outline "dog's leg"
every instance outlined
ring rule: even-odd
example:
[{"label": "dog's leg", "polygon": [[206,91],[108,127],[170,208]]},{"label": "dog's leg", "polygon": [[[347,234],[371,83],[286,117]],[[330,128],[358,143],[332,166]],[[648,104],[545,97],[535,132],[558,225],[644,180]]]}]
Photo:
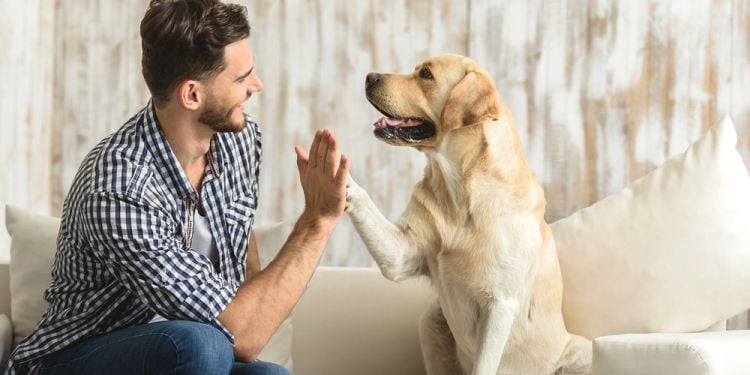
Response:
[{"label": "dog's leg", "polygon": [[435,301],[423,314],[420,318],[419,325],[419,329],[420,341],[426,369],[428,375],[463,375],[464,371],[461,367],[457,357],[455,340],[451,332],[438,301]]},{"label": "dog's leg", "polygon": [[592,342],[589,340],[580,336],[571,335],[571,339],[567,345],[559,362],[559,368],[553,375],[587,375],[591,373],[592,355]]},{"label": "dog's leg", "polygon": [[519,308],[519,303],[513,298],[508,297],[500,300],[493,299],[484,302],[479,309],[479,318],[477,336],[478,341],[475,365],[472,372],[473,375],[495,375],[499,368],[503,352],[511,330],[514,320]]},{"label": "dog's leg", "polygon": [[384,276],[392,281],[398,281],[420,273],[423,266],[412,238],[400,228],[395,225],[382,215],[365,191],[350,177],[347,189],[347,200],[346,211],[355,227]]}]

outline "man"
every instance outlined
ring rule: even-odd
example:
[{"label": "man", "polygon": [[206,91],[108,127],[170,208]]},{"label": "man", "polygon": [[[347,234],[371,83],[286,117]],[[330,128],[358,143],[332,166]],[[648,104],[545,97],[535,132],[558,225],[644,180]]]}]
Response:
[{"label": "man", "polygon": [[243,102],[262,89],[249,43],[250,30],[245,8],[212,0],[153,0],[141,23],[144,77],[153,99],[121,128],[98,144],[83,161],[65,202],[51,284],[44,296],[50,305],[35,331],[15,349],[8,366],[10,373],[71,374],[115,374],[160,373],[199,374],[287,374],[282,366],[256,361],[256,357],[301,296],[320,259],[323,248],[344,210],[348,162],[346,156],[339,157],[337,140],[329,129],[316,132],[309,154],[296,145],[298,171],[305,198],[305,208],[288,239],[273,262],[261,272],[252,230],[258,193],[258,175],[261,152],[259,127],[242,112]]}]

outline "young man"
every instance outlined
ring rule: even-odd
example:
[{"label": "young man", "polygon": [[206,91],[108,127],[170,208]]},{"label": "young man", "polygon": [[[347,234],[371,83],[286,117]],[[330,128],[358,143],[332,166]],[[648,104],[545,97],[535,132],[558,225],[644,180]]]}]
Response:
[{"label": "young man", "polygon": [[273,262],[261,272],[252,227],[258,195],[258,176],[261,152],[259,127],[243,113],[243,103],[262,88],[248,40],[250,32],[245,8],[212,0],[153,0],[141,23],[143,75],[153,97],[147,106],[114,133],[99,143],[83,161],[65,202],[51,285],[44,295],[50,306],[35,331],[16,348],[8,365],[9,373],[72,374],[115,374],[160,373],[199,374],[288,374],[284,367],[255,360],[260,351],[301,296],[318,263],[324,247],[345,206],[348,159],[339,156],[337,140],[329,129],[316,132],[309,154],[296,145],[298,169],[306,206],[289,238]]}]

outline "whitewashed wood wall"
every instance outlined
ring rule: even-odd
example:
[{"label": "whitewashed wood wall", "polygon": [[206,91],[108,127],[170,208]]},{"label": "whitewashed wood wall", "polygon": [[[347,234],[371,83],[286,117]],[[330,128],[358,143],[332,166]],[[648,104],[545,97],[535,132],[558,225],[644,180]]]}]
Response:
[{"label": "whitewashed wood wall", "polygon": [[[456,53],[472,56],[492,73],[500,90],[515,115],[529,159],[543,181],[548,199],[548,221],[561,218],[614,192],[688,146],[724,114],[732,114],[739,133],[739,148],[747,165],[750,158],[750,3],[746,0],[417,0],[242,0],[249,10],[257,70],[266,88],[246,105],[264,131],[264,156],[258,224],[293,218],[300,213],[303,201],[296,173],[293,144],[308,145],[315,128],[333,128],[352,161],[352,174],[366,188],[388,217],[395,219],[404,208],[413,185],[419,179],[424,163],[422,155],[411,149],[390,147],[373,139],[370,124],[379,116],[364,99],[364,76],[371,71],[409,72],[418,61],[433,54]],[[140,73],[139,25],[147,0],[0,0],[0,201],[57,214],[81,159],[96,142],[117,128],[147,102],[148,94]],[[334,236],[323,264],[359,266],[373,264],[346,218]]]}]

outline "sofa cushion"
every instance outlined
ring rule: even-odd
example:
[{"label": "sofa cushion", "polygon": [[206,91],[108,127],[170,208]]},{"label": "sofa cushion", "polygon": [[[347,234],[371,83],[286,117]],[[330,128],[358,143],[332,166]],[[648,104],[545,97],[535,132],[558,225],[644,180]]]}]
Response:
[{"label": "sofa cushion", "polygon": [[684,152],[671,158],[661,166],[619,192],[552,225],[557,245],[564,282],[563,311],[569,331],[591,338],[621,333],[673,332],[701,331],[750,307],[750,177],[736,148],[736,133],[730,118],[725,118]]},{"label": "sofa cushion", "polygon": [[59,218],[32,213],[24,209],[7,205],[6,210],[6,227],[11,238],[10,255],[10,282],[11,316],[14,330],[13,335],[14,346],[33,331],[47,307],[47,303],[43,298],[44,290],[49,286],[51,278],[51,269],[54,258],[56,239],[60,223]]},{"label": "sofa cushion", "polygon": [[[10,235],[10,282],[11,316],[13,327],[13,346],[32,332],[47,307],[42,295],[50,283],[52,266],[56,247],[56,239],[60,224],[60,220],[51,216],[35,214],[24,209],[7,205],[5,221],[7,230]],[[292,331],[291,319],[287,318],[266,346],[260,356],[261,359],[283,365],[291,369]],[[281,237],[286,236],[282,232],[286,227],[270,226],[266,229],[262,228],[256,229],[256,235],[264,244],[259,250],[262,265],[267,264],[281,245],[276,246]]]},{"label": "sofa cushion", "polygon": [[628,334],[598,337],[594,342],[594,358],[592,366],[592,375],[629,375],[633,374],[646,375],[678,374],[683,375],[725,375],[750,374],[750,358],[747,354],[750,347],[750,331],[745,330],[737,331],[690,333],[672,333]]},{"label": "sofa cushion", "polygon": [[421,353],[418,326],[419,317],[436,298],[427,279],[421,278],[407,280],[398,283],[387,280],[376,268],[322,267],[313,277],[306,292],[300,300],[294,312],[294,362],[306,374],[346,374],[369,375],[394,374],[424,375],[425,371]]}]

